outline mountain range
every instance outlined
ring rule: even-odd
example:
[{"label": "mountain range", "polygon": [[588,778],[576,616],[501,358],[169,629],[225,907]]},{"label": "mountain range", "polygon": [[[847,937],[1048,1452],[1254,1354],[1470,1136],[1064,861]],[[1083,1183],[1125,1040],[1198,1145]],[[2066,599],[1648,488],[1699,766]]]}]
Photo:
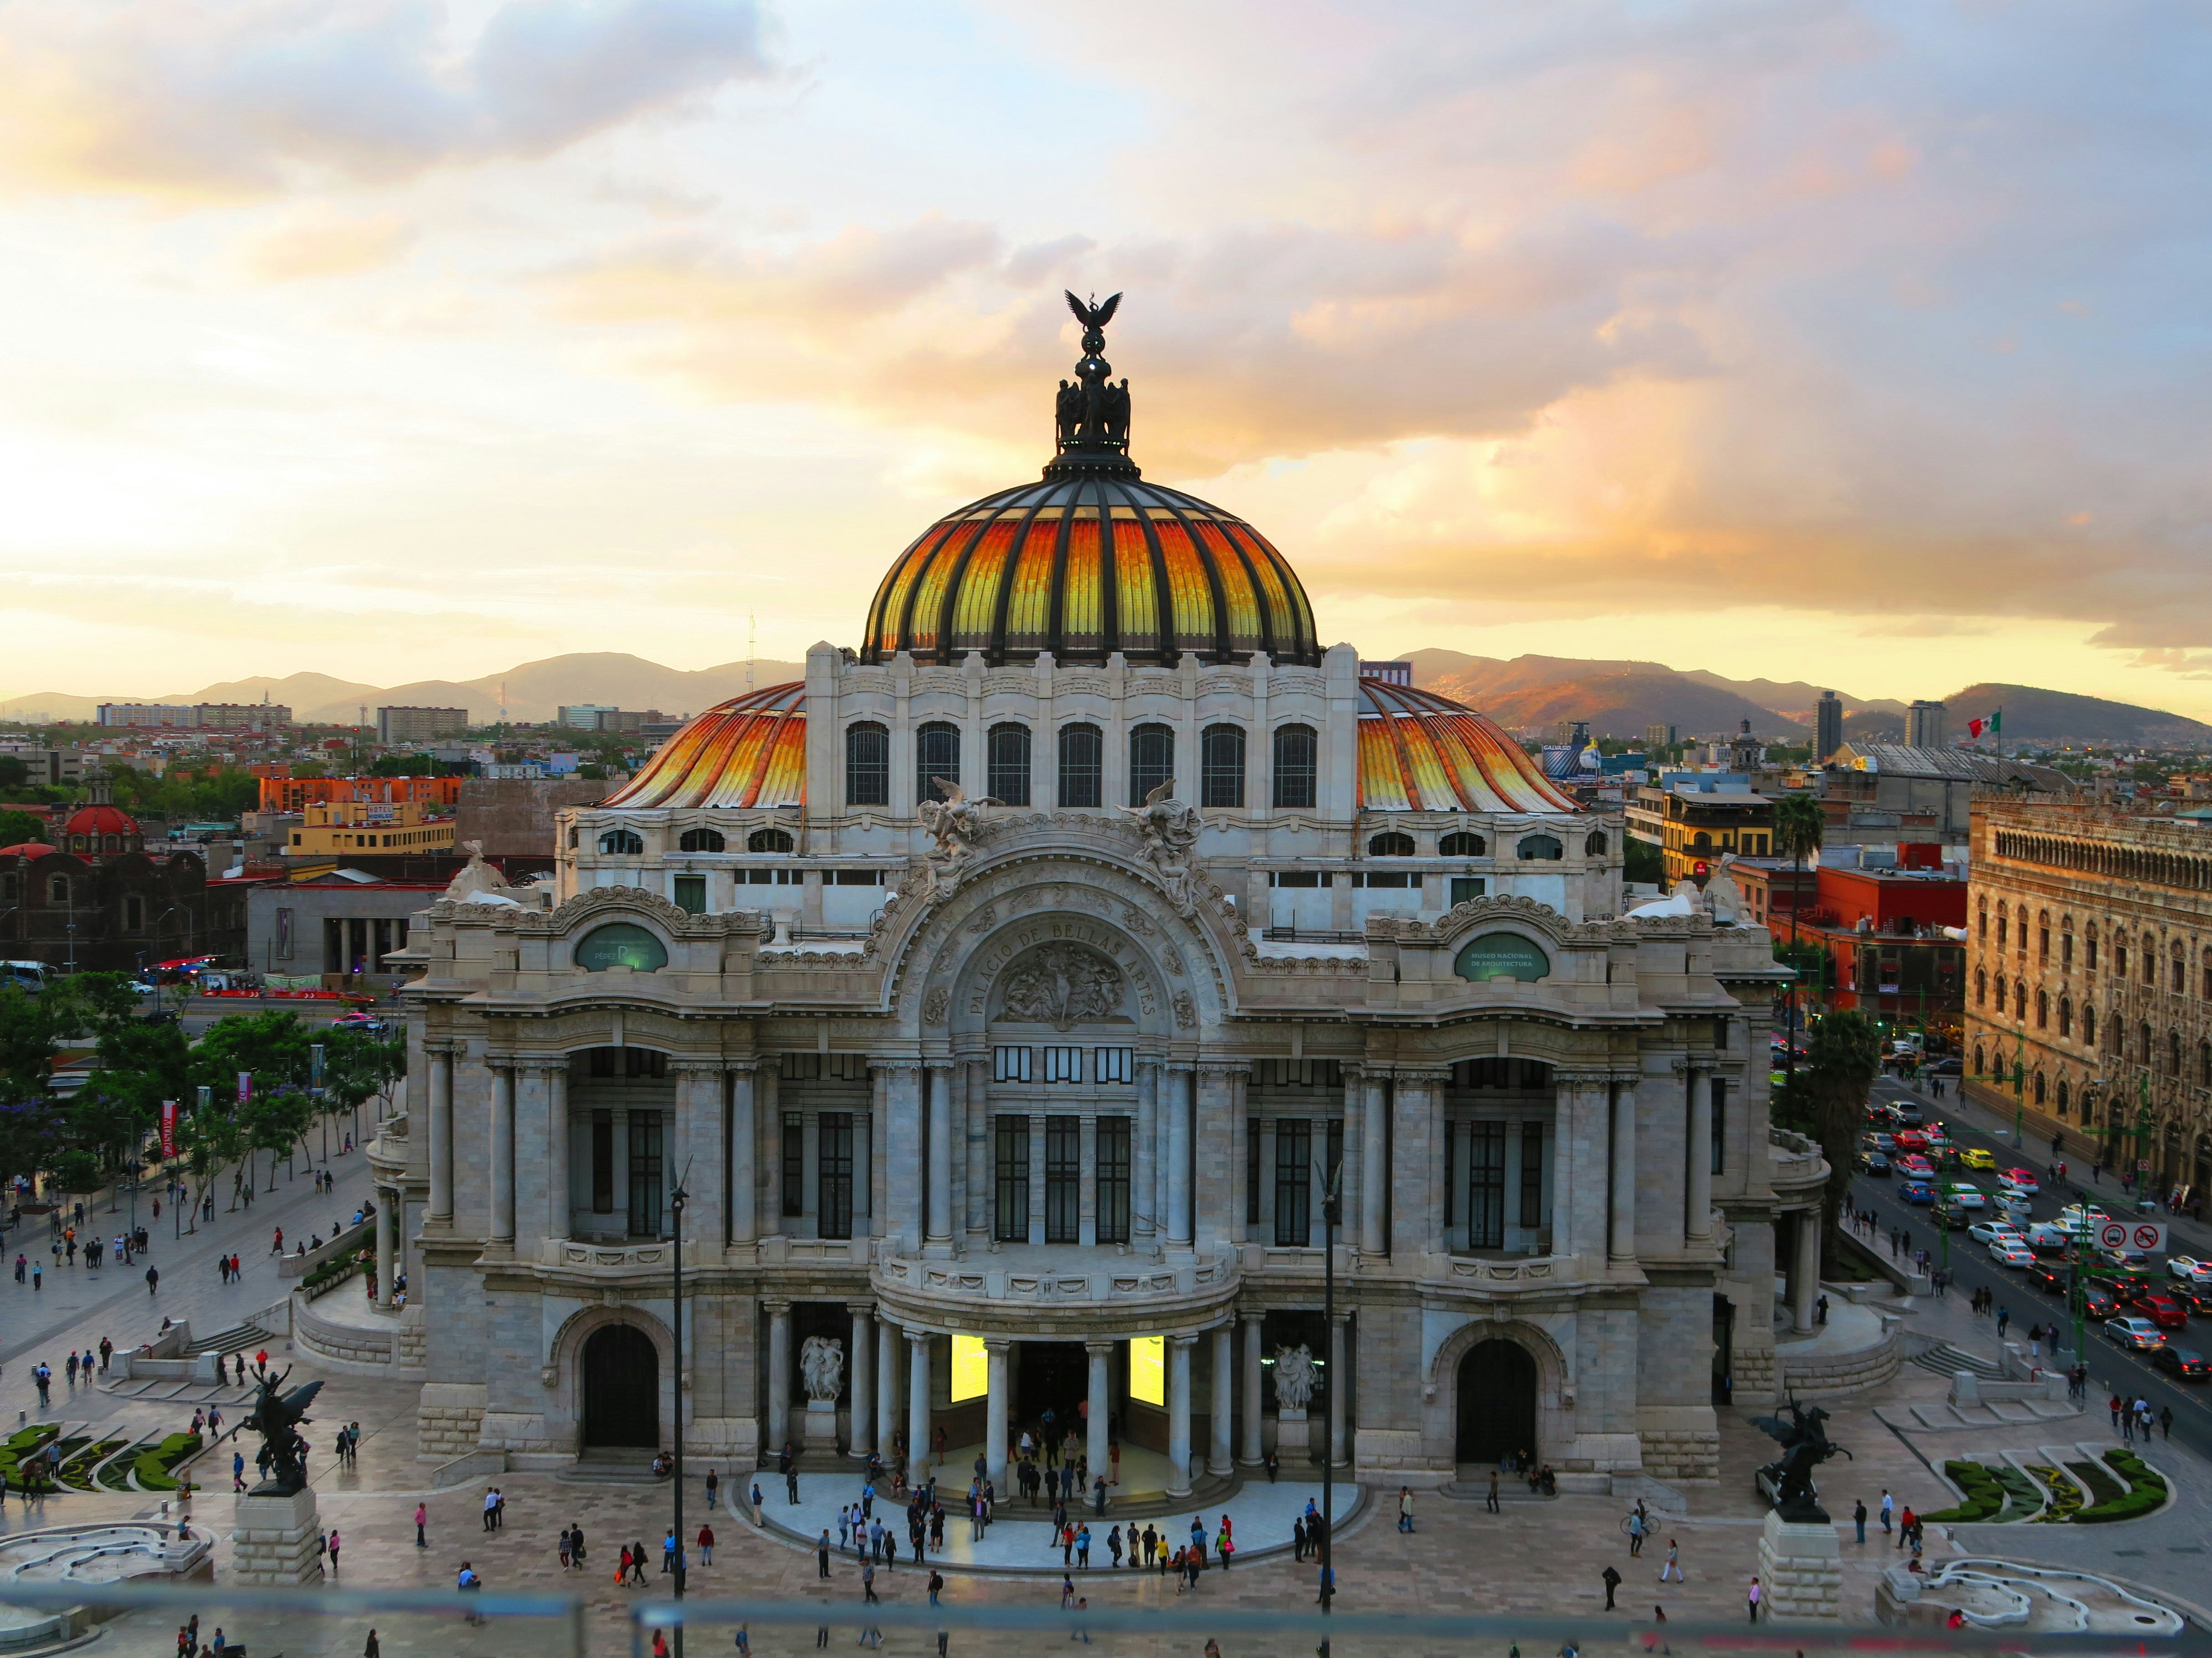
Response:
[{"label": "mountain range", "polygon": [[[1808,741],[1822,685],[1734,678],[1705,670],[1678,670],[1655,661],[1522,655],[1509,660],[1426,648],[1408,653],[1418,684],[1470,704],[1511,730],[1547,732],[1561,720],[1588,720],[1594,734],[1640,741],[1648,725],[1673,725],[1684,737],[1734,733],[1746,720],[1755,735],[1796,743]],[[502,717],[531,724],[553,720],[560,704],[593,703],[688,715],[744,691],[749,664],[738,660],[696,671],[675,670],[625,653],[556,655],[468,681],[427,680],[385,688],[311,672],[245,678],[156,698],[82,696],[48,691],[0,699],[0,718],[92,720],[99,701],[283,702],[304,723],[350,726],[374,720],[378,706],[464,707],[478,725]],[[2004,740],[2047,744],[2212,747],[2212,726],[2162,710],[2027,686],[1979,683],[1944,697],[1951,739],[1964,738],[1967,720],[2002,709]],[[1899,742],[1907,704],[1894,699],[1860,697],[1839,689],[1848,740]],[[758,660],[750,665],[750,683],[757,689],[804,677],[801,663]]]}]

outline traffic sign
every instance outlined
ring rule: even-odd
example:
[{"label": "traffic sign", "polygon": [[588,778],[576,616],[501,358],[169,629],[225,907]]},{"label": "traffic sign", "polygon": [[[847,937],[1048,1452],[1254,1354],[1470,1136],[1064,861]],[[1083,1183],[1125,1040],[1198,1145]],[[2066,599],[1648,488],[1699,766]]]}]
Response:
[{"label": "traffic sign", "polygon": [[2151,1160],[2145,1158],[2139,1158],[2136,1163],[2137,1171],[2148,1171],[2152,1167]]},{"label": "traffic sign", "polygon": [[2130,1239],[2133,1248],[2146,1254],[2164,1252],[2167,1246],[2167,1228],[2166,1223],[2134,1223],[2130,1229]]},{"label": "traffic sign", "polygon": [[2109,1221],[2100,1224],[2098,1230],[2098,1240],[2100,1246],[2109,1248],[2119,1249],[2127,1248],[2131,1230],[2127,1223]]}]

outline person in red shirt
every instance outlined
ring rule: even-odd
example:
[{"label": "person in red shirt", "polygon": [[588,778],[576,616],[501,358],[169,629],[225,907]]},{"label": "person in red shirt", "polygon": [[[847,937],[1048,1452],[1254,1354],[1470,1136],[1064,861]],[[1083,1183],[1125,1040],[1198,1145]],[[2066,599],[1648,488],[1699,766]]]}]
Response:
[{"label": "person in red shirt", "polygon": [[697,1534],[696,1542],[701,1552],[702,1564],[711,1564],[714,1537],[710,1525],[702,1524]]}]

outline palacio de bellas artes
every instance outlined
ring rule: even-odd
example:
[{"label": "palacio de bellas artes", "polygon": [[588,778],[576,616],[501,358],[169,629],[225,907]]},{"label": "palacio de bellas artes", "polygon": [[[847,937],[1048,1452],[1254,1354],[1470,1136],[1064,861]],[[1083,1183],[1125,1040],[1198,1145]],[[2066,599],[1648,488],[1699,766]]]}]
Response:
[{"label": "palacio de bellas artes", "polygon": [[[1142,1458],[1170,1497],[1213,1491],[1272,1454],[1300,1467],[1328,1457],[1356,1483],[1432,1486],[1524,1450],[1571,1491],[1717,1478],[1717,1400],[1777,1396],[1777,1266],[1804,1284],[1825,1164],[1768,1128],[1769,1022],[1784,981],[1766,932],[1717,902],[1623,914],[1621,817],[1579,805],[1495,724],[1321,635],[1300,580],[1265,536],[1227,510],[1145,480],[1131,456],[1129,381],[1110,378],[1104,331],[1115,307],[1070,299],[1085,331],[1043,475],[948,513],[890,562],[851,646],[813,646],[802,682],[760,689],[696,716],[601,805],[561,816],[557,872],[520,887],[475,862],[409,934],[409,1103],[372,1150],[386,1213],[380,1294],[406,1273],[398,1357],[422,1382],[419,1454],[442,1461],[482,1450],[520,1469],[672,1448],[744,1466],[777,1455],[985,1464],[1005,1492],[1010,1438],[1044,1418],[1078,1425],[1091,1469]],[[671,1284],[680,1247],[685,1342],[675,1351]],[[1334,1319],[1325,1313],[1324,1254],[1334,1236]]]}]

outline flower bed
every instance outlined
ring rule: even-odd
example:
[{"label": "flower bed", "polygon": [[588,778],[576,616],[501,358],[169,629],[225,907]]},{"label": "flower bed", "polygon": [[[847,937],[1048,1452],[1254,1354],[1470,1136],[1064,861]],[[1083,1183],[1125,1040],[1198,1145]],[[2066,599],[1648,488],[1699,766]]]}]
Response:
[{"label": "flower bed", "polygon": [[1942,1523],[1993,1520],[2005,1506],[2006,1492],[1990,1469],[1978,1462],[1964,1460],[1946,1461],[1944,1473],[1964,1494],[1964,1500],[1954,1507],[1924,1515],[1925,1520]]},{"label": "flower bed", "polygon": [[2068,1462],[2066,1470],[2087,1490],[2089,1505],[2094,1506],[2117,1500],[2125,1494],[2126,1485],[2100,1464],[2089,1461]]},{"label": "flower bed", "polygon": [[322,1263],[301,1278],[301,1286],[309,1300],[316,1299],[362,1272],[366,1265],[365,1252]]},{"label": "flower bed", "polygon": [[22,1461],[38,1451],[59,1432],[58,1426],[52,1424],[40,1424],[20,1430],[0,1443],[0,1473],[6,1476],[12,1487],[22,1483]]},{"label": "flower bed", "polygon": [[2080,1523],[2103,1523],[2141,1517],[2155,1512],[2165,1505],[2169,1494],[2166,1479],[2150,1468],[2131,1452],[2118,1448],[2107,1452],[2103,1460],[2113,1471],[2129,1482],[2125,1495],[2081,1510],[2075,1517]]},{"label": "flower bed", "polygon": [[173,1471],[179,1462],[199,1451],[202,1445],[201,1436],[181,1432],[170,1435],[157,1443],[142,1448],[130,1465],[140,1491],[165,1491],[178,1489]]},{"label": "flower bed", "polygon": [[2043,1483],[2050,1493],[2050,1503],[2045,1511],[2038,1516],[2036,1523],[2065,1523],[2070,1521],[2083,1505],[2082,1489],[2057,1468],[2040,1465],[2029,1465],[2028,1472]]}]

